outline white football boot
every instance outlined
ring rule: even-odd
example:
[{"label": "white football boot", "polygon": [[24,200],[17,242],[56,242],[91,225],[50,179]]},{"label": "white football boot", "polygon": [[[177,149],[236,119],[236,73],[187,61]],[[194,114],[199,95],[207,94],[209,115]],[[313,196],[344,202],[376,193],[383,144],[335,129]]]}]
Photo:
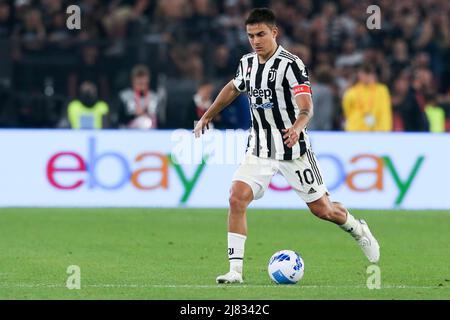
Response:
[{"label": "white football boot", "polygon": [[372,234],[367,224],[364,220],[360,219],[359,221],[361,225],[362,229],[362,235],[358,237],[355,237],[359,245],[366,256],[371,263],[378,263],[380,256],[380,248],[378,242]]},{"label": "white football boot", "polygon": [[219,284],[239,283],[243,283],[243,281],[242,274],[236,271],[232,270],[224,275],[219,276],[216,278],[216,282]]}]

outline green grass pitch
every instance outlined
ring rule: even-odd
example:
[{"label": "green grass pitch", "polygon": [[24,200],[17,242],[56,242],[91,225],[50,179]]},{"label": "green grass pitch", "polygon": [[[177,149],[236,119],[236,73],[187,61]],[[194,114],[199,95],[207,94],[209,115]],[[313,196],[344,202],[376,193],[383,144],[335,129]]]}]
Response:
[{"label": "green grass pitch", "polygon": [[[226,232],[227,210],[216,209],[0,209],[0,299],[227,299],[450,299],[450,211],[352,211],[356,218],[365,218],[381,245],[381,289],[368,290],[366,268],[370,265],[353,239],[334,225],[320,220],[305,211],[283,210],[248,210],[249,233],[244,270],[245,285],[215,285],[215,277],[228,270],[226,250]],[[269,257],[280,249],[298,250],[305,262],[305,277],[296,285],[276,285],[271,283],[266,270]],[[81,270],[81,290],[66,289],[68,265],[78,265]]]}]

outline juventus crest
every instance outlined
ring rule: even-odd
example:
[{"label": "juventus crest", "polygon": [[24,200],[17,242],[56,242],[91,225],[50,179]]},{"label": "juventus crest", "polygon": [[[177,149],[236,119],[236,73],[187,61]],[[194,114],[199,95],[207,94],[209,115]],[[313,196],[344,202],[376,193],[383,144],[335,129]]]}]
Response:
[{"label": "juventus crest", "polygon": [[269,71],[268,78],[269,82],[273,82],[275,80],[277,71],[275,70],[277,69],[270,69]]}]

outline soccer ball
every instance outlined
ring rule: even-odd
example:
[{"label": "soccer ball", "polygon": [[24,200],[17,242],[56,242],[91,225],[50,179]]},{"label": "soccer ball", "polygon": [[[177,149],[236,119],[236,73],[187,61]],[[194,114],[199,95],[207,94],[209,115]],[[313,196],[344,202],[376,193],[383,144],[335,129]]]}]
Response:
[{"label": "soccer ball", "polygon": [[304,264],[303,260],[299,254],[291,250],[284,250],[276,252],[270,259],[268,266],[268,272],[270,277],[275,283],[280,284],[295,284],[303,277],[304,273]]}]

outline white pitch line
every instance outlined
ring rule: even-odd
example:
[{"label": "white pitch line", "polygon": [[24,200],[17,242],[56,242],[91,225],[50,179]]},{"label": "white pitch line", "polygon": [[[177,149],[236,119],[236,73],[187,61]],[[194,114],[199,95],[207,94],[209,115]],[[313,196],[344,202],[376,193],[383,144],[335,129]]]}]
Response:
[{"label": "white pitch line", "polygon": [[[85,285],[81,284],[81,288],[145,288],[165,288],[169,289],[174,288],[188,288],[211,289],[220,289],[224,288],[229,289],[262,288],[286,288],[309,289],[340,289],[344,288],[355,289],[367,288],[365,285],[344,285],[340,286],[324,285],[288,285],[284,286],[270,285],[240,285],[236,284],[232,285],[191,285],[185,284],[175,285],[153,284],[89,284]],[[67,288],[61,284],[0,284],[0,288],[28,288],[32,289],[35,288]],[[441,287],[437,286],[419,286],[397,285],[388,285],[384,286],[381,286],[381,289],[450,289],[450,287],[444,286]]]}]

